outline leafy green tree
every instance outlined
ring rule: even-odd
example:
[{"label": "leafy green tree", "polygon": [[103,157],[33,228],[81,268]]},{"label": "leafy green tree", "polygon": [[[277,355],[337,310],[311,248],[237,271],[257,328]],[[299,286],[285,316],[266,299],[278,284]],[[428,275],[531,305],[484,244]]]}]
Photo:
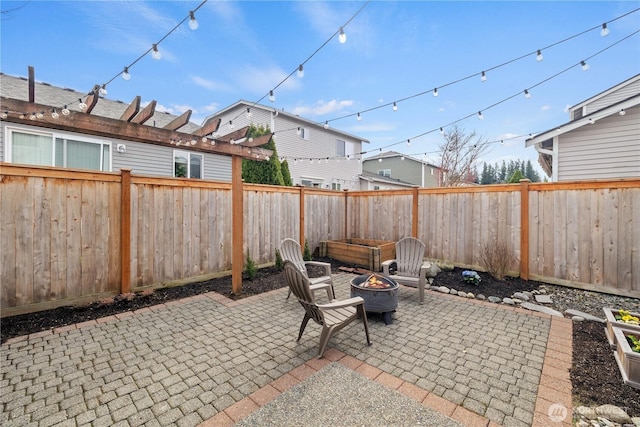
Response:
[{"label": "leafy green tree", "polygon": [[524,179],[524,177],[520,169],[516,169],[515,171],[510,178],[508,182],[511,183],[519,183],[521,179]]},{"label": "leafy green tree", "polygon": [[[284,181],[274,140],[271,137],[268,142],[260,147],[274,152],[269,159],[265,161],[243,160],[242,169],[242,177],[245,182],[250,183],[266,184],[271,185],[284,185]],[[259,127],[252,125],[249,130],[248,138],[255,138],[270,133],[269,129],[265,127]]]},{"label": "leafy green tree", "polygon": [[293,186],[293,184],[292,180],[288,163],[286,159],[281,162],[281,170],[283,177],[285,187],[286,186]]}]

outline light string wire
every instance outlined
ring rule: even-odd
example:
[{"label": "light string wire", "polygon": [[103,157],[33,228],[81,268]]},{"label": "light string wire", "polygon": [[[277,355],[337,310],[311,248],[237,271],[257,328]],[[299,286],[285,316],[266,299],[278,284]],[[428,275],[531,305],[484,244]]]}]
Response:
[{"label": "light string wire", "polygon": [[[475,112],[441,126],[435,128],[424,132],[409,138],[371,150],[355,153],[355,155],[363,155],[382,150],[417,139],[440,130],[446,128],[475,116],[483,111],[489,110],[514,98],[522,95],[522,90],[490,105]],[[558,72],[526,88],[531,89],[539,86],[561,75],[578,66],[581,66],[583,62],[593,58],[599,55],[632,37],[640,33],[640,29],[636,31],[587,57],[583,60],[573,64]],[[520,137],[533,134],[530,133],[507,139],[508,138],[487,142],[486,145]],[[330,158],[325,157],[315,159],[321,160]],[[293,127],[291,130],[297,129]]]},{"label": "light string wire", "polygon": [[[340,34],[343,29],[349,25],[364,9],[372,0],[367,0],[353,15],[320,46],[281,81],[274,87],[259,99],[250,106],[254,107],[271,94],[279,87],[283,84],[289,79],[298,71],[300,66],[304,66],[308,62],[326,46],[329,42],[335,38],[335,36]],[[243,114],[242,112],[230,120],[232,121],[235,120]]]}]

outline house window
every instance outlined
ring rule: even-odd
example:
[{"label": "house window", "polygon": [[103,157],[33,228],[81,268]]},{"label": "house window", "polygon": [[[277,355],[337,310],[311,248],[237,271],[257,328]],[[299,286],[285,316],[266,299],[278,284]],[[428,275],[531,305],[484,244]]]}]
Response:
[{"label": "house window", "polygon": [[385,169],[383,170],[378,170],[378,174],[387,177],[391,177],[391,170],[389,169]]},{"label": "house window", "polygon": [[380,190],[380,186],[375,185],[373,188],[375,190]]},{"label": "house window", "polygon": [[332,190],[339,190],[343,189],[341,187],[341,183],[332,183]]},{"label": "house window", "polygon": [[343,140],[338,140],[340,139],[336,140],[336,155],[339,157],[345,157],[345,141]]},{"label": "house window", "polygon": [[7,160],[14,163],[71,168],[87,169],[105,171],[111,171],[111,146],[109,142],[88,139],[57,133],[42,133],[32,132],[20,129],[8,129]]},{"label": "house window", "polygon": [[309,140],[309,129],[307,128],[301,127],[299,128],[300,132],[300,137],[305,140]]},{"label": "house window", "polygon": [[203,155],[201,154],[174,150],[173,156],[174,170],[174,177],[180,177],[202,179],[203,177]]},{"label": "house window", "polygon": [[320,187],[320,183],[305,179],[301,179],[301,185],[308,187],[312,187],[316,188]]},{"label": "house window", "polygon": [[430,168],[430,172],[433,177],[434,174],[434,169],[432,168]]}]

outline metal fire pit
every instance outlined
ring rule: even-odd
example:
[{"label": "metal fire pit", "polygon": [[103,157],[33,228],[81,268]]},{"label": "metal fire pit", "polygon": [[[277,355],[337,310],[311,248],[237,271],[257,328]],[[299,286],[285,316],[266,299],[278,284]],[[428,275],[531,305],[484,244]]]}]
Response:
[{"label": "metal fire pit", "polygon": [[367,312],[371,312],[382,313],[386,326],[392,323],[391,313],[396,310],[398,303],[398,284],[393,280],[383,276],[374,274],[358,275],[350,281],[351,287],[351,297],[358,296],[364,298],[364,307]]}]

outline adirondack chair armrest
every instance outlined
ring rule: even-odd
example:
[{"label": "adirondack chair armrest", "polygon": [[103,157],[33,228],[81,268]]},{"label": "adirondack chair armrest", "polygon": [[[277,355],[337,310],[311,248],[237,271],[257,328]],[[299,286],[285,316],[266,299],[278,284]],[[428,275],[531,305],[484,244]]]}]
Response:
[{"label": "adirondack chair armrest", "polygon": [[389,270],[392,263],[396,262],[395,258],[391,260],[387,260],[382,262],[381,265],[383,269],[383,275],[387,276],[390,275],[390,271]]},{"label": "adirondack chair armrest", "polygon": [[331,264],[329,263],[317,261],[305,261],[305,265],[310,265],[314,266],[323,267],[325,270],[325,276],[331,276]]},{"label": "adirondack chair armrest", "polygon": [[347,299],[333,302],[325,304],[318,304],[318,307],[322,310],[331,310],[349,307],[353,307],[364,304],[364,299],[361,297],[355,297]]}]

